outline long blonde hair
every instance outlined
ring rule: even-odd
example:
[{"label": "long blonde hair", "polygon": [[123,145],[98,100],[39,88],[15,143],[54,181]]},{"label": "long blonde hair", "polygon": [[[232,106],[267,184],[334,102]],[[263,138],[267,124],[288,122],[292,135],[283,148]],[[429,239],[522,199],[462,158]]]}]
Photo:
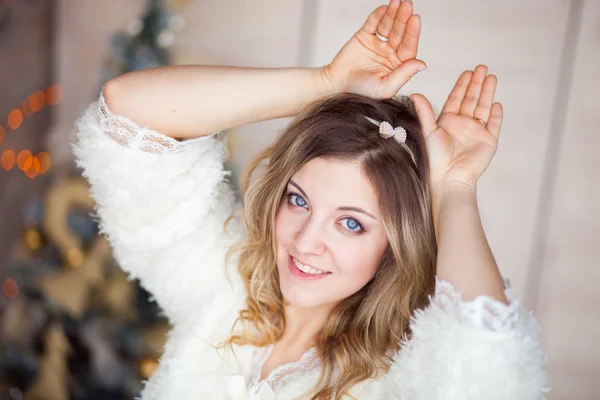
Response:
[{"label": "long blonde hair", "polygon": [[[392,355],[400,349],[402,339],[410,338],[409,320],[415,309],[425,307],[434,289],[437,250],[429,200],[427,153],[419,122],[410,98],[378,100],[355,94],[341,94],[312,105],[303,112],[284,130],[271,147],[264,150],[249,166],[242,178],[244,201],[243,219],[248,233],[246,240],[230,249],[228,256],[239,254],[239,271],[248,294],[246,308],[241,311],[234,327],[240,323],[244,329],[239,333],[233,333],[222,345],[248,345],[263,346],[277,342],[285,329],[284,306],[276,263],[276,246],[274,234],[274,221],[288,181],[306,162],[318,157],[327,157],[348,160],[358,160],[378,194],[389,244],[380,261],[376,274],[365,287],[337,304],[317,338],[316,347],[321,364],[321,378],[309,394],[316,400],[341,399],[358,382],[381,375],[389,369]],[[407,134],[406,144],[414,155],[416,162],[399,143],[379,136],[377,127],[367,120],[365,116],[406,128]],[[251,179],[254,171],[263,164],[266,169],[259,178]]]}]

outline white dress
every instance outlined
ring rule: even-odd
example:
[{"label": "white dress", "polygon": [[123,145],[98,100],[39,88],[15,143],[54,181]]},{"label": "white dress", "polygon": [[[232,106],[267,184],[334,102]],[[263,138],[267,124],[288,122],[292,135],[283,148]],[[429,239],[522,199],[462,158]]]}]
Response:
[{"label": "white dress", "polygon": [[[297,362],[276,368],[265,381],[259,382],[260,370],[272,347],[235,346],[233,353],[212,347],[227,338],[240,309],[244,306],[246,294],[237,271],[236,258],[224,265],[225,250],[245,236],[240,221],[231,223],[227,233],[222,230],[226,217],[239,206],[227,181],[228,172],[223,169],[224,146],[222,133],[181,142],[144,127],[110,111],[101,95],[99,100],[90,105],[77,123],[78,137],[73,147],[78,163],[90,184],[102,233],[106,235],[122,268],[151,293],[174,327],[169,334],[158,368],[144,387],[142,400],[199,399],[257,400],[297,398],[316,384],[320,369],[314,350],[310,350]],[[541,400],[548,390],[545,366],[545,354],[541,347],[539,328],[533,316],[522,310],[509,287],[505,290],[511,304],[506,305],[484,296],[466,303],[448,282],[436,281],[436,292],[427,308],[416,312],[411,323],[413,336],[394,357],[394,362],[385,376],[359,383],[350,391],[357,399],[445,400],[498,399]]]}]

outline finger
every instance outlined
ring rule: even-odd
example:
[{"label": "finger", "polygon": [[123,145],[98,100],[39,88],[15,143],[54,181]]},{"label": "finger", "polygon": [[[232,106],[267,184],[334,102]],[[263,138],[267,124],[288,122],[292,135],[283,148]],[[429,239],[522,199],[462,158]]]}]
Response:
[{"label": "finger", "polygon": [[474,118],[486,121],[489,121],[491,110],[492,105],[494,98],[497,85],[497,79],[495,75],[488,75],[484,81],[483,86],[479,100],[474,112]]},{"label": "finger", "polygon": [[392,28],[398,11],[402,0],[391,0],[387,8],[387,10],[377,28],[378,33],[385,37],[389,37]]},{"label": "finger", "polygon": [[396,51],[401,42],[404,35],[406,29],[406,25],[409,19],[413,13],[413,5],[412,0],[406,0],[401,3],[396,18],[389,36],[389,43],[391,47]]},{"label": "finger", "polygon": [[396,95],[402,86],[403,86],[415,75],[426,68],[426,64],[420,60],[413,59],[401,64],[398,68],[397,68],[392,71],[382,83],[383,87],[384,97],[392,97]]},{"label": "finger", "polygon": [[421,126],[423,134],[425,137],[432,132],[434,132],[438,127],[434,113],[431,105],[427,98],[420,94],[416,93],[410,96],[410,97],[414,104]]},{"label": "finger", "polygon": [[369,16],[366,21],[362,28],[369,34],[374,35],[376,31],[379,24],[387,10],[387,6],[383,5],[374,10]]},{"label": "finger", "polygon": [[464,71],[460,76],[457,81],[448,98],[442,110],[442,113],[451,113],[458,114],[459,111],[467,90],[468,85],[471,80],[472,75],[472,71]]},{"label": "finger", "polygon": [[499,103],[493,103],[488,123],[487,123],[486,127],[489,132],[499,140],[499,137],[503,119],[503,106]]},{"label": "finger", "polygon": [[485,79],[487,72],[487,67],[482,65],[476,67],[475,71],[474,71],[470,82],[467,89],[465,97],[461,105],[460,110],[460,114],[468,116],[473,117],[475,109],[479,101],[482,89],[483,83]]},{"label": "finger", "polygon": [[400,61],[404,62],[405,61],[416,57],[417,55],[419,40],[421,29],[421,20],[419,15],[414,15],[409,18],[407,23],[404,35],[400,44],[397,50],[397,55]]}]

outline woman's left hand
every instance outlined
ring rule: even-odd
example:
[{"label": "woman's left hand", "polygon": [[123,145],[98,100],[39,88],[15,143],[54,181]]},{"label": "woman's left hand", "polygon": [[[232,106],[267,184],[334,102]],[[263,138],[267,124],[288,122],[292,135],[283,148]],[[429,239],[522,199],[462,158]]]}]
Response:
[{"label": "woman's left hand", "polygon": [[[413,15],[413,5],[412,0],[390,0],[388,5],[379,7],[371,13],[362,28],[348,41],[331,62],[322,69],[334,92],[346,92],[357,93],[376,98],[390,98],[396,95],[402,86],[408,82],[415,74],[426,68],[425,62],[416,59],[421,28],[421,20],[419,15]],[[389,40],[383,41],[377,37],[376,32]]]},{"label": "woman's left hand", "polygon": [[415,94],[411,96],[421,123],[427,146],[430,166],[430,184],[433,186],[456,183],[474,187],[477,180],[487,168],[496,151],[503,117],[503,109],[500,103],[493,102],[498,79],[493,75],[487,75],[487,66],[479,66],[473,71],[465,71],[459,78],[448,98],[437,121],[430,103],[423,95]]}]

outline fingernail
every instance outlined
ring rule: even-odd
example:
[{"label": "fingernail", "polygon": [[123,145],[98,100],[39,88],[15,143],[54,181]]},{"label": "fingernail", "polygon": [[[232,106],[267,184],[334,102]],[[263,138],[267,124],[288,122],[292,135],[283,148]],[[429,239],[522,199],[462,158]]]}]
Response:
[{"label": "fingernail", "polygon": [[423,65],[420,65],[418,69],[418,72],[420,72],[427,69],[427,66]]}]

